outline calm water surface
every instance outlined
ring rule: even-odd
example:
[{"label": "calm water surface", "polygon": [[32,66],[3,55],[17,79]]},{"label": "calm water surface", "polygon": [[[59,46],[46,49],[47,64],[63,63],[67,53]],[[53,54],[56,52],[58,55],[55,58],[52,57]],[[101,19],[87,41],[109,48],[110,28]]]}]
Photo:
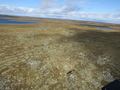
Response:
[{"label": "calm water surface", "polygon": [[0,24],[32,24],[36,22],[28,21],[20,21],[9,19],[0,19]]},{"label": "calm water surface", "polygon": [[95,29],[102,30],[114,30],[112,28],[106,27],[98,27]]}]

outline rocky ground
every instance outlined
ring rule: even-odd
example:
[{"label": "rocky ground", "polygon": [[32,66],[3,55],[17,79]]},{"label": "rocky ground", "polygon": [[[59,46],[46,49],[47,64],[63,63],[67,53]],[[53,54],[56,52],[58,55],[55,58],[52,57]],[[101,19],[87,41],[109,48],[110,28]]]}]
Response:
[{"label": "rocky ground", "polygon": [[100,90],[103,86],[112,81],[120,78],[120,36],[119,27],[117,27],[117,30],[103,31],[105,30],[96,30],[95,27],[91,28],[90,26],[80,26],[79,22],[71,21],[65,21],[63,24],[63,21],[51,20],[44,20],[44,23],[35,25],[0,25],[0,90]]}]

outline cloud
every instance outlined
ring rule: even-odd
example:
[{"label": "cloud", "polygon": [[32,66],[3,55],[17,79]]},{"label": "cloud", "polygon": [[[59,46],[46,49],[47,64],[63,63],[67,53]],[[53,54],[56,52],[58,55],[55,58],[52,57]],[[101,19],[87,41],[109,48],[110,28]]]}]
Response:
[{"label": "cloud", "polygon": [[[75,8],[77,7],[70,6],[66,4],[66,5],[61,6],[61,8],[57,7],[46,8],[50,5],[46,6],[48,5],[42,5],[45,6],[46,9],[44,11],[43,8],[33,8],[21,7],[17,7],[6,5],[0,5],[0,14],[9,14],[20,15],[35,16],[40,17],[55,18],[69,19],[82,20],[80,19],[91,20],[104,20],[112,22],[112,21],[117,22],[119,22],[120,20],[120,13],[102,13],[90,12],[86,12],[80,8]],[[49,1],[50,0],[45,0],[46,2],[48,1],[48,3],[52,3],[50,2]]]},{"label": "cloud", "polygon": [[55,6],[56,4],[56,0],[41,0],[41,6],[40,4],[41,7],[40,8],[44,9],[48,9]]},{"label": "cloud", "polygon": [[[57,8],[61,8],[62,10],[64,6],[64,13],[66,10],[66,12],[74,10],[81,9],[83,5],[82,6],[83,3],[82,2],[87,0],[63,0],[63,3],[65,4],[60,4],[60,0],[41,0],[40,9],[47,10],[51,9],[52,7],[52,9]],[[80,5],[77,5],[78,4]]]},{"label": "cloud", "polygon": [[33,12],[35,10],[33,8],[21,7],[17,7],[6,5],[0,5],[0,13],[3,14],[17,14],[17,13],[21,14],[19,13],[24,14],[28,14]]}]

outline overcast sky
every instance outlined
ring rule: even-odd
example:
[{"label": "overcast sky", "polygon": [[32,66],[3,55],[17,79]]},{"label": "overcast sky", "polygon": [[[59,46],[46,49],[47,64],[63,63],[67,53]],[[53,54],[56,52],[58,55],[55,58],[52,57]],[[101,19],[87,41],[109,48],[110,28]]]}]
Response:
[{"label": "overcast sky", "polygon": [[0,14],[18,15],[27,16],[35,16],[39,17],[56,18],[71,19],[80,20],[91,20],[102,21],[116,23],[120,23],[120,0],[0,0]]}]

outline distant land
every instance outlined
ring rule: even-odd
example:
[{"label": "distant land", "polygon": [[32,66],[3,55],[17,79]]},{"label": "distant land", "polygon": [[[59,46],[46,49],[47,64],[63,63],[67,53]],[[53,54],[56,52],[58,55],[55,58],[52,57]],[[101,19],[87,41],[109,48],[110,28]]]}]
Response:
[{"label": "distant land", "polygon": [[[119,26],[120,23],[105,22],[107,21],[104,20],[100,20],[94,19],[90,20],[92,19],[86,19],[82,18],[84,19],[81,18],[81,20],[75,20],[69,19],[65,19],[51,18],[44,18],[46,19],[50,19],[61,20],[65,20],[78,21],[85,21],[90,22],[103,23],[114,24],[118,24]],[[17,15],[19,16],[13,15],[8,15],[0,14],[0,18],[7,17],[7,18],[10,17],[21,17],[32,18],[36,18],[39,19],[44,17],[39,17],[27,16],[23,16]]]}]

